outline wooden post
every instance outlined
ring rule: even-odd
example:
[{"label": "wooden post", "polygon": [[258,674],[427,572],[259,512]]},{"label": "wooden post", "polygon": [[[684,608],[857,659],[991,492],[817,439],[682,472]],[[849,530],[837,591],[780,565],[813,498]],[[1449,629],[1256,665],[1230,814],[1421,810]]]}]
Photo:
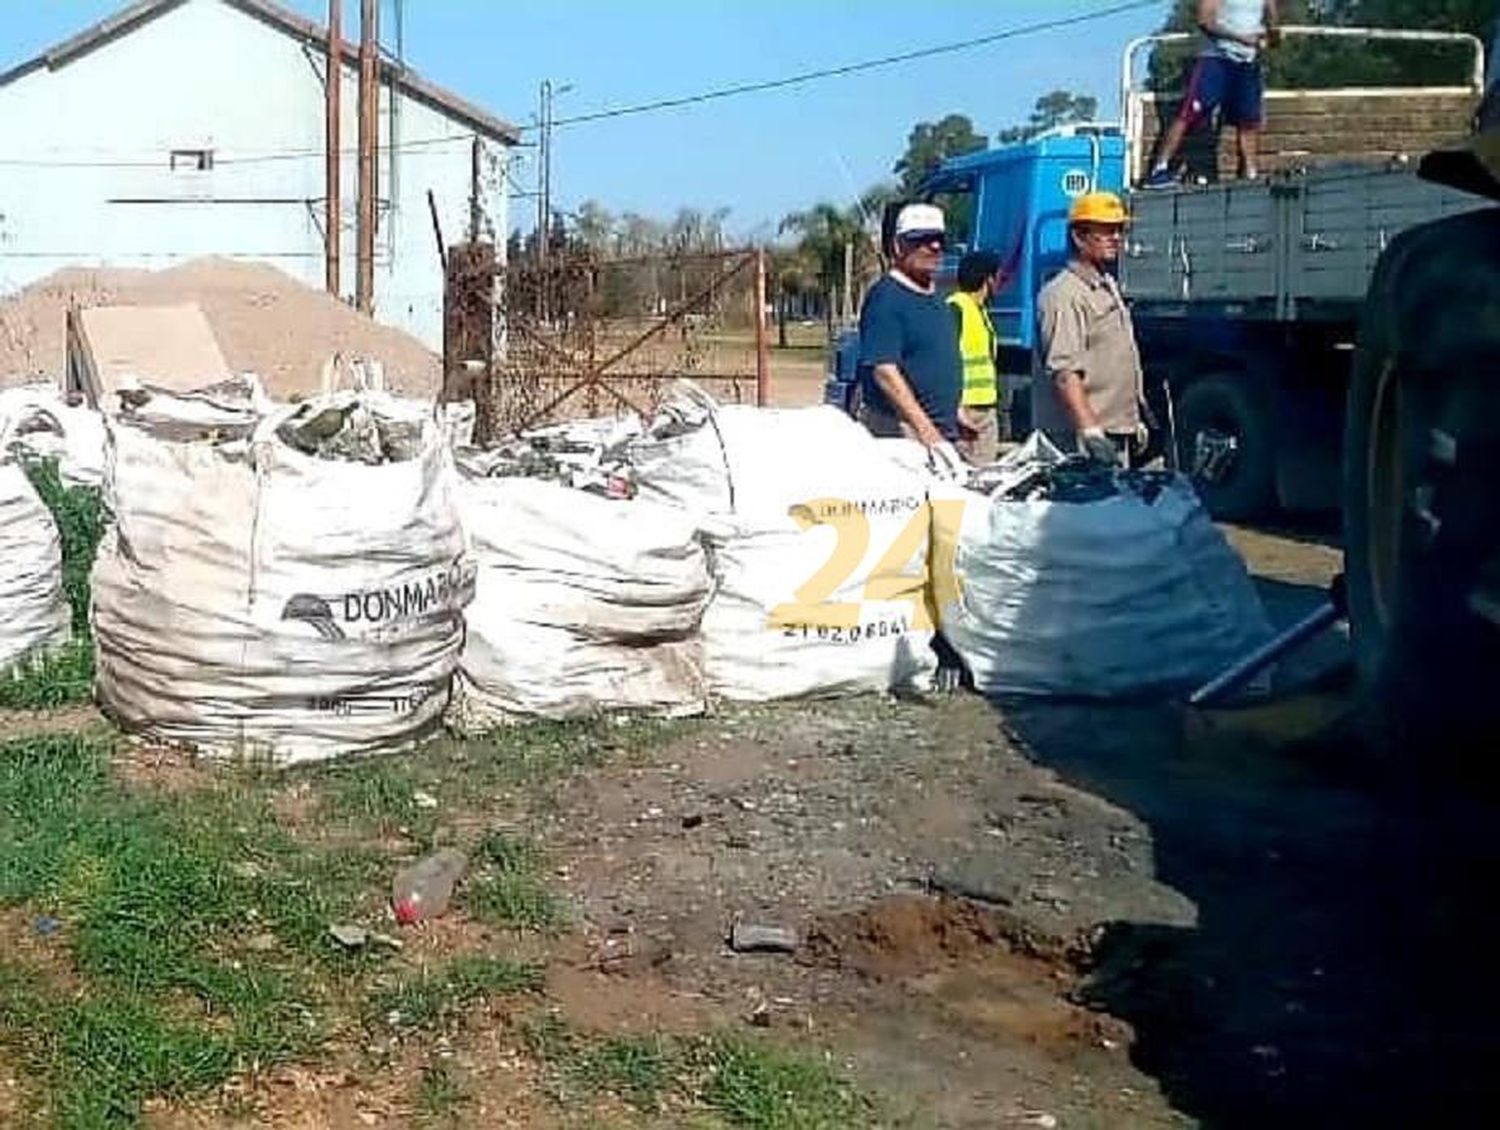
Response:
[{"label": "wooden post", "polygon": [[329,0],[327,56],[325,72],[325,101],[326,105],[325,140],[325,288],[335,298],[341,297],[341,124],[342,58],[343,42],[341,29],[343,0]]},{"label": "wooden post", "polygon": [[769,345],[765,312],[767,292],[767,262],[764,247],[756,249],[755,288],[755,309],[753,323],[755,330],[756,356],[756,404],[761,407],[769,406],[772,395],[769,362]]},{"label": "wooden post", "polygon": [[361,20],[358,143],[358,198],[356,304],[360,311],[372,315],[374,310],[374,254],[377,218],[378,82],[377,72],[378,16],[378,0],[361,0]]}]

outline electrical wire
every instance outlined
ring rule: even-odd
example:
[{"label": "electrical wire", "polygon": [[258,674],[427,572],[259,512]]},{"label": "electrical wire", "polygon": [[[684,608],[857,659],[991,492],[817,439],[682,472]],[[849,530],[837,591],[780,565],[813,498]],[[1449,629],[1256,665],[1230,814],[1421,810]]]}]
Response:
[{"label": "electrical wire", "polygon": [[[610,108],[554,119],[553,128],[577,125],[674,109],[747,94],[771,91],[988,46],[1013,39],[1065,29],[1148,8],[1160,7],[1161,0],[1127,0],[1104,7],[1020,25],[986,35],[767,80],[742,83],[687,95]],[[0,157],[0,167],[162,169],[161,160],[114,160],[19,158]],[[324,159],[327,150],[321,147],[214,157],[214,165],[245,165],[293,160]],[[473,132],[407,141],[396,147],[383,147],[382,152],[408,152],[450,143],[472,141]],[[356,149],[341,149],[340,157],[358,156]],[[521,132],[536,131],[538,125],[518,126]]]},{"label": "electrical wire", "polygon": [[[1012,39],[1071,27],[1147,8],[1160,7],[1160,0],[1129,0],[1103,8],[1018,26],[976,38],[928,47],[839,66],[809,71],[776,79],[744,83],[690,95],[607,109],[555,119],[554,128],[682,107],[745,94],[781,89],[827,78],[840,77],[904,63],[977,48]],[[536,126],[525,126],[524,130],[533,130]]]}]

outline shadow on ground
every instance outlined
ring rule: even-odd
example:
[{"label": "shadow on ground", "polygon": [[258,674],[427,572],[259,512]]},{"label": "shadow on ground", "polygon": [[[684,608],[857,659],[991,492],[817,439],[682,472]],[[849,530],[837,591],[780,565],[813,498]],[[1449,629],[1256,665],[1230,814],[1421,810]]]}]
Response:
[{"label": "shadow on ground", "polygon": [[[1491,799],[1459,783],[1412,785],[1402,767],[1370,774],[1340,732],[1307,738],[1308,695],[1254,710],[1197,714],[1177,708],[1028,705],[1006,709],[1006,721],[1034,758],[1070,782],[1137,814],[1151,829],[1157,877],[1195,902],[1199,919],[1193,929],[1115,920],[1104,925],[1082,999],[1134,1025],[1136,1065],[1156,1077],[1176,1108],[1210,1126],[1411,1126],[1467,1118],[1500,1097],[1498,983],[1489,969],[1490,907],[1500,855]],[[1279,627],[1317,603],[1320,591],[1280,584],[1266,592],[1268,609]],[[1341,645],[1335,639],[1324,658],[1336,663]]]}]

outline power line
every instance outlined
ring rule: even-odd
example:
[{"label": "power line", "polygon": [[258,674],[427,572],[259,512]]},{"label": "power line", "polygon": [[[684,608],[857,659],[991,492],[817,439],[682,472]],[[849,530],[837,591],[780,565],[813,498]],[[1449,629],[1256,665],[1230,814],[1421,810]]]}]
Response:
[{"label": "power line", "polygon": [[[599,110],[553,120],[553,127],[576,125],[684,107],[746,94],[776,90],[978,48],[1012,39],[1065,29],[1160,5],[1161,0],[1129,0],[1097,9],[1017,26],[977,37],[767,80],[738,84],[682,96]],[[0,167],[162,169],[161,160],[0,158]],[[245,165],[325,157],[324,147],[217,156],[214,165]],[[400,153],[456,142],[471,142],[473,132],[406,141],[393,150]],[[340,150],[340,157],[356,154],[354,149]],[[535,131],[538,126],[520,126],[521,131]]]},{"label": "power line", "polygon": [[1162,0],[1130,0],[1103,8],[1019,26],[975,38],[928,47],[839,66],[815,70],[775,79],[744,83],[699,93],[586,113],[553,120],[554,128],[687,106],[744,94],[776,90],[826,78],[839,77],[913,61],[978,48],[1007,40],[1071,27],[1142,9],[1159,7]]}]

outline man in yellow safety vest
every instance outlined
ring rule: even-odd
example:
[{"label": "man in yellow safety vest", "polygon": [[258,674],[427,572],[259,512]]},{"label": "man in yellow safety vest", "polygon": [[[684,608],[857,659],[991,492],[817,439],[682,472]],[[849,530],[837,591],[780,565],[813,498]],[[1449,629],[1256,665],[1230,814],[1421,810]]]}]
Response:
[{"label": "man in yellow safety vest", "polygon": [[958,414],[959,436],[957,448],[970,463],[982,465],[994,462],[998,457],[998,446],[1002,436],[1001,410],[1002,399],[996,364],[997,339],[988,311],[988,302],[1000,286],[1001,265],[998,256],[990,252],[976,251],[964,255],[958,266],[958,288],[947,300],[955,312],[962,363],[962,390]]}]

